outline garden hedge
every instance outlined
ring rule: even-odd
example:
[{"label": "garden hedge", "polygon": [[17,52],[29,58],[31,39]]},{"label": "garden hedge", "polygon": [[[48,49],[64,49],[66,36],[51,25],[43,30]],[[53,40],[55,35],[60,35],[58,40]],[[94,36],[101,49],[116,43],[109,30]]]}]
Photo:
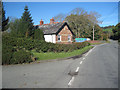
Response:
[{"label": "garden hedge", "polygon": [[30,51],[34,49],[38,52],[56,52],[54,53],[59,52],[70,52],[74,50],[80,49],[86,46],[90,45],[90,43],[88,42],[79,43],[67,44],[59,44],[49,43],[44,41],[36,40],[38,39],[24,38],[17,38],[5,35],[4,35],[2,39],[2,45],[3,43],[2,47],[3,47],[2,51],[2,55],[3,59],[2,58],[3,64],[14,64],[25,63],[29,62],[28,63],[32,61],[31,59],[31,55]]}]

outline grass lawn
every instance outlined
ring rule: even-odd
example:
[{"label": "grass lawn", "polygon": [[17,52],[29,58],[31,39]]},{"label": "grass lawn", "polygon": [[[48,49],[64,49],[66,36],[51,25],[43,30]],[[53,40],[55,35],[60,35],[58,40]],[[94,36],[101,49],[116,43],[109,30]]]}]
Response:
[{"label": "grass lawn", "polygon": [[85,47],[81,49],[72,51],[73,52],[67,52],[55,53],[51,52],[43,53],[39,53],[34,50],[32,50],[32,54],[33,52],[34,56],[38,58],[38,60],[43,60],[56,59],[60,59],[73,56],[80,55],[93,47],[94,46],[89,46]]}]

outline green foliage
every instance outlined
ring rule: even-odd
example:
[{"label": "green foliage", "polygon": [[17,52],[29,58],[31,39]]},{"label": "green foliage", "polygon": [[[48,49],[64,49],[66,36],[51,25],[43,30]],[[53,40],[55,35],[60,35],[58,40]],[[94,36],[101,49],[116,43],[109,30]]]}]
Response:
[{"label": "green foliage", "polygon": [[115,27],[113,26],[115,25],[108,25],[110,26],[100,27],[104,29],[102,30],[110,30]]},{"label": "green foliage", "polygon": [[28,63],[32,61],[31,58],[31,53],[29,52],[24,51],[26,50],[22,50],[16,51],[15,48],[11,47],[13,46],[8,46],[4,45],[3,47],[2,56],[2,64],[17,64],[24,63]]},{"label": "green foliage", "polygon": [[24,33],[22,34],[25,34],[27,38],[28,37],[31,37],[33,34],[33,24],[32,20],[33,22],[30,12],[28,10],[28,6],[25,6],[24,10],[25,10],[21,18],[22,26],[21,30],[25,30],[23,31]]},{"label": "green foliage", "polygon": [[112,31],[114,27],[114,24],[113,26],[109,26],[101,27],[102,28],[104,33],[109,37],[107,38],[111,38],[112,35],[113,37],[113,32]]},{"label": "green foliage", "polygon": [[22,45],[24,43],[25,44],[24,40],[22,38],[20,39],[13,37],[12,38],[9,34],[5,33],[7,34],[4,33],[2,39],[2,64],[12,64],[27,63],[28,61],[28,64],[31,60],[31,53],[25,51],[25,50]]},{"label": "green foliage", "polygon": [[118,41],[119,45],[120,43],[120,38]]},{"label": "green foliage", "polygon": [[24,51],[26,50],[20,50],[18,51],[13,54],[13,58],[11,60],[11,64],[17,64],[28,63],[32,62],[31,55],[31,53],[29,52]]},{"label": "green foliage", "polygon": [[114,28],[107,28],[102,30],[105,31],[112,32],[112,29]]},{"label": "green foliage", "polygon": [[39,52],[56,52],[54,53],[59,52],[70,52],[74,50],[80,49],[86,46],[87,46],[91,45],[87,42],[80,43],[66,44],[56,44],[43,42],[40,46],[39,44],[39,47],[36,48],[36,51]]},{"label": "green foliage", "polygon": [[5,11],[3,7],[3,2],[2,5],[2,31],[6,31],[9,27],[8,21],[9,23],[9,16],[6,20],[5,13]]},{"label": "green foliage", "polygon": [[107,34],[103,34],[103,40],[107,40],[106,41],[108,40],[108,35]]},{"label": "green foliage", "polygon": [[30,12],[29,13],[28,8],[26,5],[25,7],[24,11],[25,10],[21,18],[19,19],[15,19],[15,20],[10,22],[11,36],[18,37],[33,37],[34,32],[32,31],[34,31],[33,27],[33,23],[32,20],[33,22]]},{"label": "green foliage", "polygon": [[3,60],[2,64],[15,64],[28,63],[32,61],[31,58],[32,54],[28,51],[30,50],[34,50],[33,49],[37,51],[38,52],[70,52],[78,49],[82,49],[83,47],[91,45],[87,42],[80,43],[66,44],[58,44],[48,43],[44,41],[41,41],[36,39],[36,40],[28,38],[20,38],[12,37],[7,33],[5,34],[4,32],[2,40],[3,42],[2,49],[3,47],[2,52],[2,58],[3,56],[2,62]]},{"label": "green foliage", "polygon": [[10,22],[10,26],[11,32],[10,33],[13,38],[13,36],[16,37],[25,37],[25,31],[23,35],[22,24],[22,23],[20,19],[15,19],[15,20]]},{"label": "green foliage", "polygon": [[36,50],[36,51],[41,52],[60,52],[65,51],[63,52],[71,51],[82,48],[89,45],[89,43],[87,42],[80,43],[66,44],[58,44],[48,43],[44,41],[31,39],[25,38],[17,38],[9,36],[6,35],[5,37],[3,36],[2,40],[3,38],[3,44],[8,45],[14,46],[13,47],[17,50],[21,50],[19,49],[23,48],[27,50],[37,49]]},{"label": "green foliage", "polygon": [[35,51],[45,53],[48,52],[70,52],[75,50],[80,49],[86,46],[87,46],[91,45],[87,42],[80,43],[66,44],[58,44],[50,43],[40,40],[28,38],[19,38],[13,37],[7,33],[5,34],[4,32],[2,39],[3,43],[2,41],[3,45],[2,44],[3,48],[2,46],[3,49],[2,50],[3,64],[15,64],[31,62],[31,53],[28,53],[32,50],[37,50]]},{"label": "green foliage", "polygon": [[[70,52],[74,50],[80,49],[86,46],[89,46],[89,43],[87,42],[79,43],[67,44],[69,45],[61,44],[56,44],[45,42],[44,37],[42,30],[36,29],[35,31],[33,28],[32,18],[27,6],[25,6],[24,10],[25,10],[21,18],[22,19],[15,19],[15,20],[10,22],[10,28],[11,32],[9,33],[6,32],[1,35],[3,35],[2,40],[3,41],[2,44],[2,54],[3,60],[2,64],[15,64],[28,63],[32,61],[32,54],[30,53],[33,49],[37,51],[38,52],[44,52],[42,53],[49,52]],[[3,15],[4,17],[5,19],[5,12],[3,10]],[[5,23],[6,23],[2,25],[7,25],[7,20],[6,22],[4,18]]]},{"label": "green foliage", "polygon": [[55,59],[62,58],[69,57],[77,55],[80,55],[87,51],[94,46],[88,46],[86,47],[85,47],[81,49],[75,50],[71,52],[64,52],[56,53],[52,52],[42,53],[35,52],[33,49],[32,53],[35,54],[33,55],[39,59],[37,60],[46,60]]},{"label": "green foliage", "polygon": [[44,40],[44,36],[43,31],[39,29],[35,29],[34,32],[34,39],[40,40]]},{"label": "green foliage", "polygon": [[[95,32],[94,39],[96,40],[100,40],[102,36],[103,32],[101,27],[99,25],[95,25],[95,29],[94,34]],[[91,38],[93,38],[92,35]],[[93,32],[92,31],[92,33],[93,33]]]},{"label": "green foliage", "polygon": [[120,23],[119,23],[113,28],[112,32],[113,30],[113,34],[112,38],[115,40],[119,40],[120,38]]},{"label": "green foliage", "polygon": [[11,62],[12,56],[15,50],[12,46],[8,45],[10,46],[3,44],[2,47],[2,64],[10,64]]},{"label": "green foliage", "polygon": [[91,32],[90,31],[91,26],[88,24],[90,23],[89,20],[84,16],[86,15],[77,15],[71,14],[71,15],[66,17],[66,22],[67,20],[69,24],[74,33],[75,33],[76,37],[90,37]]},{"label": "green foliage", "polygon": [[[80,14],[72,14],[66,17],[66,22],[67,20],[69,24],[74,33],[75,33],[76,37],[89,38],[91,38],[92,40],[93,35],[92,37],[93,33],[93,22],[89,19],[89,15],[85,13],[83,14],[78,15]],[[100,34],[101,30],[102,29],[98,26],[100,25],[95,24],[94,27],[95,25],[95,39],[97,40],[101,38],[101,32]]]}]

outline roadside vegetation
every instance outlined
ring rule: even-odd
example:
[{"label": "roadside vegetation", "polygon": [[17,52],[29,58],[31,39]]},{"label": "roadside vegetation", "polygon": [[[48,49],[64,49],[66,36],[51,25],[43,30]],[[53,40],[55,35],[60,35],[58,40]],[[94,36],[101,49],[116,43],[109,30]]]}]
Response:
[{"label": "roadside vegetation", "polygon": [[36,58],[38,58],[38,60],[43,60],[56,59],[60,59],[73,56],[80,55],[92,48],[92,46],[86,46],[86,47],[72,51],[73,52],[68,51],[70,52],[61,52],[57,53],[51,52],[43,53],[39,53],[34,50],[31,51]]},{"label": "roadside vegetation", "polygon": [[92,12],[88,12],[86,11],[82,8],[76,8],[74,9],[68,13],[66,14],[62,14],[62,13],[55,16],[54,17],[55,21],[59,22],[60,21],[64,21],[68,22],[69,25],[72,30],[76,36],[76,38],[91,38],[89,39],[93,40],[93,26],[94,28],[94,40],[108,40],[107,34],[105,33],[104,33],[103,29],[99,26],[99,22],[100,24],[101,22],[99,19],[101,16],[99,13],[91,11]]},{"label": "roadside vegetation", "polygon": [[118,40],[119,44],[120,42],[120,23],[118,23],[115,27],[114,26],[112,30],[113,34],[111,37],[113,40]]},{"label": "roadside vegetation", "polygon": [[[57,44],[45,42],[44,37],[42,30],[36,29],[33,26],[32,18],[27,6],[25,6],[23,15],[22,15],[20,19],[16,19],[12,21],[10,21],[9,25],[10,31],[5,31],[9,29],[7,29],[2,32],[2,64],[5,65],[12,64],[16,64],[29,63],[34,61],[37,60],[36,56],[33,55],[35,54],[31,51],[34,50],[39,54],[43,53],[45,54],[50,53],[54,53],[56,55],[58,53],[72,52],[72,51],[84,48],[85,47],[90,45],[90,43],[88,42],[78,43],[68,44],[70,45],[62,44]],[[66,57],[67,55],[67,53],[66,56],[64,55],[60,57]],[[51,56],[54,57],[54,56],[55,55]],[[71,54],[72,55],[75,53]],[[8,23],[7,24],[8,26]],[[55,57],[56,59],[56,56]]]},{"label": "roadside vegetation", "polygon": [[120,23],[118,23],[118,24],[114,26],[110,26],[102,27],[105,34],[106,33],[108,36],[108,38],[115,40],[118,40],[118,43],[120,43]]},{"label": "roadside vegetation", "polygon": [[105,41],[107,40],[102,41],[104,40],[100,41],[99,39],[99,41],[95,40],[96,41],[87,41],[91,44],[89,45],[97,45],[106,43],[110,43],[110,41],[109,40]]},{"label": "roadside vegetation", "polygon": [[97,45],[102,44],[104,43],[99,42],[97,43],[89,43],[92,45]]},{"label": "roadside vegetation", "polygon": [[[38,29],[35,29],[33,25],[33,21],[30,13],[27,6],[25,6],[24,11],[20,19],[17,19],[15,18],[11,20],[8,16],[7,20],[5,17],[5,13],[4,8],[3,9],[4,14],[1,16],[4,18],[2,22],[4,26],[2,28],[2,63],[3,65],[16,64],[28,63],[33,62],[37,60],[44,60],[62,58],[72,56],[79,55],[90,49],[92,47],[89,42],[78,43],[68,44],[57,44],[45,42],[44,36],[42,30]],[[85,25],[92,24],[92,23],[89,19],[89,24],[87,21],[84,16],[84,15],[79,14],[81,15],[71,15],[65,18],[67,19],[64,20],[68,20],[71,27],[72,28],[74,28],[74,34],[75,32],[77,36],[76,37],[84,37],[88,37],[92,38],[92,31],[88,31],[89,29],[92,30],[92,25],[88,28],[85,27]],[[100,31],[103,30],[98,26],[100,25],[95,24],[95,39],[98,40],[106,40],[108,39],[104,38],[105,34],[103,37]],[[87,29],[79,29],[82,28],[81,26],[77,27],[75,26],[78,25],[81,23],[82,25],[82,23],[84,24],[83,27]],[[75,19],[79,21],[76,22],[75,20],[73,23],[76,25],[72,25],[72,19],[72,18],[76,18]],[[76,17],[80,18],[84,17],[85,21],[84,23],[84,20],[80,21]],[[91,13],[92,17],[94,17],[94,13],[93,16]],[[81,30],[85,30],[86,31],[81,31]],[[70,16],[71,18],[69,18]],[[70,23],[71,21],[71,25]],[[83,33],[81,34],[79,33]]]},{"label": "roadside vegetation", "polygon": [[[3,44],[2,48],[3,52],[2,56],[3,56],[2,60],[2,64],[11,64],[28,63],[36,60],[37,59],[36,54],[35,55],[32,51],[36,52],[38,55],[39,53],[42,58],[44,55],[48,55],[49,58],[49,53],[53,53],[50,55],[52,55],[54,56],[50,56],[56,58],[58,57],[58,58],[60,57],[64,57],[69,56],[66,54],[67,55],[63,55],[68,52],[71,52],[75,50],[81,49],[85,47],[91,45],[87,42],[79,43],[68,44],[70,45],[62,44],[58,44],[48,43],[44,41],[40,40],[33,39],[27,38],[18,38],[12,37],[7,34],[5,35],[3,35],[2,41],[3,39]],[[60,56],[59,57],[57,56],[56,57],[57,53],[59,55],[60,52],[64,54],[60,54]],[[74,53],[70,54],[70,55],[74,55]],[[48,57],[46,56],[45,56],[46,58]],[[80,54],[79,52],[78,54]],[[54,55],[52,54],[54,54],[56,55]],[[43,56],[41,56],[42,54]],[[61,56],[62,55],[64,56]]]}]

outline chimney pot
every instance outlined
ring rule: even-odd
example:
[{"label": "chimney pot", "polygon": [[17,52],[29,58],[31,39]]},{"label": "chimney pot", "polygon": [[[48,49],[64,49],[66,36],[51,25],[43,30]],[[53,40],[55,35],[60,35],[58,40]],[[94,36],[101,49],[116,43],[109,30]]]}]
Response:
[{"label": "chimney pot", "polygon": [[43,25],[44,23],[42,20],[41,18],[40,25]]},{"label": "chimney pot", "polygon": [[54,24],[54,20],[53,16],[51,20],[50,18],[50,24]]}]

